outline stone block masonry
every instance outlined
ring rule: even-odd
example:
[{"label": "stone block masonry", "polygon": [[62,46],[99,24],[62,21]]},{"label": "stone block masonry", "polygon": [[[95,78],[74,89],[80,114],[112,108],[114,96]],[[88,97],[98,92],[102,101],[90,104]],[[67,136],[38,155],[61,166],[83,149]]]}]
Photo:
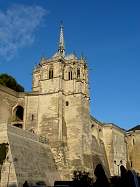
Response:
[{"label": "stone block masonry", "polygon": [[49,186],[53,186],[55,180],[60,180],[60,177],[55,164],[49,145],[44,143],[41,143],[39,137],[27,131],[25,131],[16,127],[13,127],[4,123],[0,125],[0,144],[3,143],[8,143],[9,145],[7,156],[6,160],[2,166],[1,177],[1,187],[6,187],[12,185],[19,186],[17,187],[22,187],[22,186],[26,179],[30,183],[34,184],[39,181],[43,181]]}]

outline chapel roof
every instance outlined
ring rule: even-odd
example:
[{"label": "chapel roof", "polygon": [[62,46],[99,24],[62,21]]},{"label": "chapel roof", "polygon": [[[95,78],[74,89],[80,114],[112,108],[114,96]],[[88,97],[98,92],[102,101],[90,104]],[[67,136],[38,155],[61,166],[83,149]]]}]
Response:
[{"label": "chapel roof", "polygon": [[128,130],[129,131],[131,131],[140,130],[140,125],[138,125]]}]

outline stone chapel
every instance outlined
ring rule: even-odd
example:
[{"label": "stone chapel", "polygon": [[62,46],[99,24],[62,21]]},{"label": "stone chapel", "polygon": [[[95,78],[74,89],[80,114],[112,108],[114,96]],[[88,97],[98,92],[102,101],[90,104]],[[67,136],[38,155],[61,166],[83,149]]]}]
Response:
[{"label": "stone chapel", "polygon": [[[62,24],[60,28],[59,44],[57,52],[50,58],[41,58],[40,63],[33,69],[32,92],[27,92],[19,93],[1,85],[0,86],[0,143],[8,142],[9,146],[9,150],[8,154],[12,164],[9,176],[10,181],[20,186],[25,179],[34,182],[37,178],[34,176],[40,176],[39,180],[45,180],[47,184],[52,184],[54,180],[72,180],[72,175],[74,170],[81,170],[88,171],[92,175],[95,168],[98,163],[102,164],[108,176],[119,175],[120,173],[119,166],[123,165],[126,167],[135,169],[138,172],[140,172],[140,162],[139,158],[140,154],[140,130],[138,126],[128,131],[125,130],[112,123],[104,123],[97,120],[90,114],[90,108],[89,104],[90,100],[89,92],[88,71],[88,66],[85,59],[82,57],[78,58],[75,54],[66,54],[64,40],[64,29]],[[4,171],[8,170],[4,169],[2,177],[2,187],[6,183],[7,179]],[[3,167],[8,167],[8,160],[6,160]],[[51,172],[51,177],[45,174],[46,171]],[[23,169],[22,165],[23,161],[25,165]],[[14,161],[16,157],[17,161],[15,163]],[[32,170],[28,168],[29,164]]]}]

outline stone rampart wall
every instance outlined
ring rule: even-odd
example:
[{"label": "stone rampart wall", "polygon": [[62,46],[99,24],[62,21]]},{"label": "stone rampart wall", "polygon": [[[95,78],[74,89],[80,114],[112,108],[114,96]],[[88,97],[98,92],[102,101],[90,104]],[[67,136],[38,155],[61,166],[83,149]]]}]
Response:
[{"label": "stone rampart wall", "polygon": [[39,181],[43,181],[49,186],[53,186],[54,181],[56,180],[60,180],[59,173],[57,172],[57,168],[51,151],[49,145],[44,143],[44,144],[39,141],[39,137],[27,131],[25,131],[16,127],[14,127],[4,124],[0,124],[0,143],[7,142],[9,143],[9,147],[8,156],[6,160],[3,165],[2,170],[1,187],[6,187],[7,183],[7,182],[12,185],[14,184],[18,186],[19,187],[21,187],[25,181],[26,180],[29,182],[34,184]]}]

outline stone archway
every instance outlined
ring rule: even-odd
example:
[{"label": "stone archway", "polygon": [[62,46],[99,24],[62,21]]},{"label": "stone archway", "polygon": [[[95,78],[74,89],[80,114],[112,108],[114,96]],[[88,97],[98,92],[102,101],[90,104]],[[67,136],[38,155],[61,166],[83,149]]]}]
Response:
[{"label": "stone archway", "polygon": [[19,121],[23,121],[24,108],[22,106],[18,105],[19,106],[16,106],[14,110],[14,114],[17,120]]},{"label": "stone archway", "polygon": [[12,121],[12,125],[19,128],[23,128],[23,121],[24,113],[24,109],[21,105],[17,105],[13,110]]}]

